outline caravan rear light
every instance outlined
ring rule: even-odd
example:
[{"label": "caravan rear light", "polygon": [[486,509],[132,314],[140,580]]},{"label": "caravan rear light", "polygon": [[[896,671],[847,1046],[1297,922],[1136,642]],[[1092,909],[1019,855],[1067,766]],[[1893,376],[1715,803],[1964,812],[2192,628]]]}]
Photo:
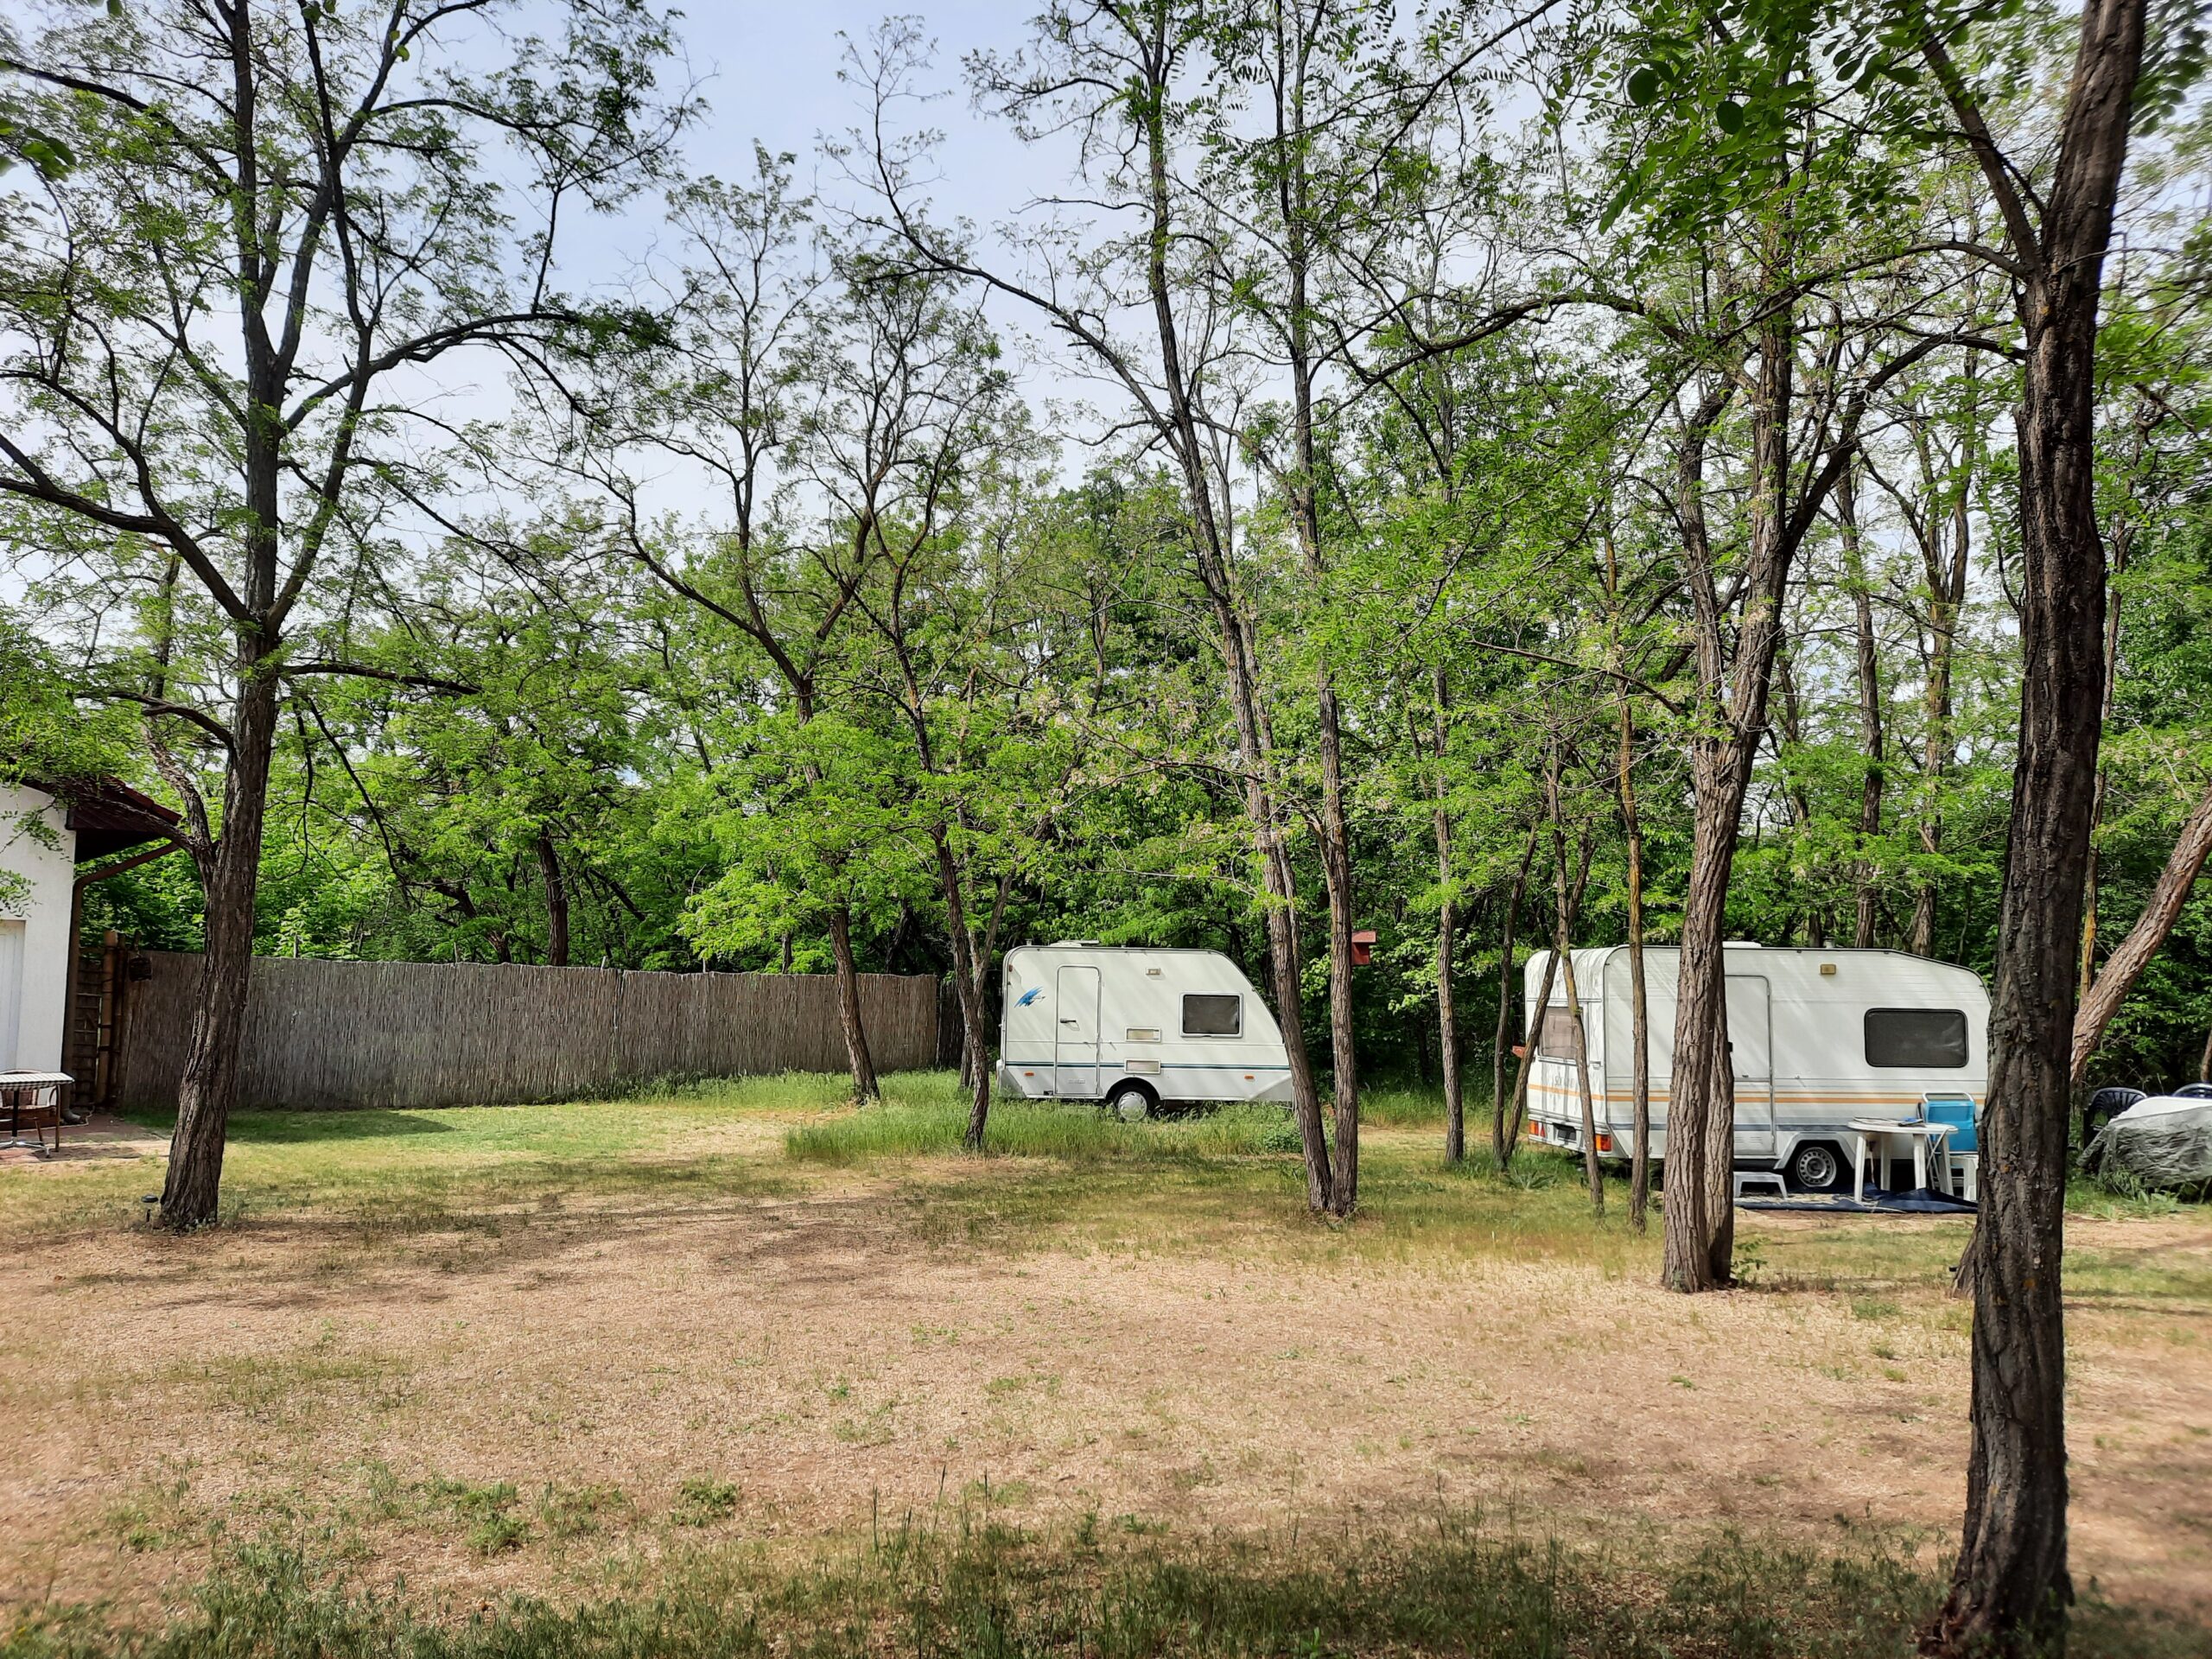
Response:
[{"label": "caravan rear light", "polygon": [[1541,1123],[1532,1120],[1528,1126],[1528,1134],[1531,1138],[1539,1139],[1544,1138],[1544,1129]]},{"label": "caravan rear light", "polygon": [[1611,1153],[1613,1149],[1613,1137],[1609,1134],[1599,1132],[1596,1137],[1596,1148],[1600,1153]]}]

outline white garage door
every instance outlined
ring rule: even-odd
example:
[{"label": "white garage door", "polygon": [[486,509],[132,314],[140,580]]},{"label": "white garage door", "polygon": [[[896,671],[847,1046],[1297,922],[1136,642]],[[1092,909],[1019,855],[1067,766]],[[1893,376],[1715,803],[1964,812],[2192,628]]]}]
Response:
[{"label": "white garage door", "polygon": [[0,1071],[16,1069],[22,996],[22,956],[25,924],[20,920],[0,920]]}]

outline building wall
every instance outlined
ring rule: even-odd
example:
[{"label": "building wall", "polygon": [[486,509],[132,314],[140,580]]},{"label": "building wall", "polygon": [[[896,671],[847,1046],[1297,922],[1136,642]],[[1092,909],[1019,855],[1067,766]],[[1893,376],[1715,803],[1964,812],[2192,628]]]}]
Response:
[{"label": "building wall", "polygon": [[22,923],[20,968],[14,1002],[13,1054],[6,1052],[10,1023],[7,1009],[0,1009],[0,1069],[53,1071],[60,1065],[66,1016],[67,969],[73,943],[69,938],[74,836],[66,826],[65,809],[44,792],[21,786],[0,785],[0,869],[29,880],[28,898],[0,891],[0,920]]}]

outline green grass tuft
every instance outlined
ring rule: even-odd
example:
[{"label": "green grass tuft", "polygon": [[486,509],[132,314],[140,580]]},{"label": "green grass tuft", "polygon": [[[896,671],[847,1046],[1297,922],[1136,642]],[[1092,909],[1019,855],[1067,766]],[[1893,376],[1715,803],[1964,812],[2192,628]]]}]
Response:
[{"label": "green grass tuft", "polygon": [[[1236,1106],[1131,1123],[1120,1121],[1091,1103],[1000,1100],[993,1103],[985,1139],[985,1152],[999,1156],[1053,1159],[1078,1163],[1166,1160],[1284,1154],[1299,1149],[1294,1127],[1285,1139],[1286,1116],[1281,1108],[1264,1105]],[[785,1155],[803,1162],[840,1166],[953,1154],[961,1151],[968,1117],[968,1102],[956,1095],[937,1099],[894,1099],[792,1128],[785,1136]]]},{"label": "green grass tuft", "polygon": [[[467,1612],[357,1590],[295,1548],[261,1542],[230,1550],[181,1613],[159,1629],[119,1626],[92,1607],[37,1606],[0,1637],[0,1659],[765,1659],[772,1654],[830,1659],[899,1653],[938,1659],[1238,1659],[1446,1654],[1473,1659],[1872,1659],[1908,1650],[1915,1628],[1940,1599],[1941,1581],[1879,1537],[1840,1554],[1755,1547],[1730,1534],[1681,1559],[1630,1559],[1618,1551],[1494,1535],[1469,1519],[1444,1514],[1426,1536],[1395,1542],[1349,1535],[1308,1542],[1175,1547],[1151,1529],[1082,1526],[1034,1535],[963,1510],[956,1522],[915,1521],[798,1567],[741,1546],[707,1547],[674,1559],[671,1580],[655,1593],[603,1599],[566,1609],[521,1596]],[[2175,1659],[2201,1650],[2202,1630],[2120,1613],[2091,1599],[2077,1612],[2074,1651],[2113,1659]]]}]

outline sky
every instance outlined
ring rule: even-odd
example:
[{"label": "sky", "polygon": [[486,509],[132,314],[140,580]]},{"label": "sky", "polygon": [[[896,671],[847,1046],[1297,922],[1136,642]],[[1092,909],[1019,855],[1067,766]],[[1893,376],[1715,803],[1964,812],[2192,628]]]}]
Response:
[{"label": "sky", "polygon": [[[754,138],[808,161],[819,137],[839,134],[863,112],[858,90],[838,81],[846,35],[860,41],[894,9],[879,0],[799,0],[799,3],[768,3],[757,0],[709,3],[693,9],[678,24],[683,47],[712,109],[686,148],[695,168],[730,175],[747,168]],[[931,106],[930,118],[947,130],[940,207],[987,222],[1059,181],[1062,159],[1033,151],[1000,127],[972,114],[963,90]],[[958,89],[960,56],[978,47],[1013,49],[1023,41],[1035,0],[980,3],[976,0],[932,0],[925,13],[927,32],[938,42],[938,74],[942,87]]]},{"label": "sky", "polygon": [[[709,108],[682,141],[683,170],[737,181],[752,177],[754,142],[796,156],[798,177],[832,206],[855,200],[860,193],[819,154],[823,139],[839,139],[868,115],[865,89],[840,79],[849,41],[864,46],[873,29],[896,11],[896,0],[801,0],[801,3],[699,0],[677,22],[679,49]],[[961,69],[963,54],[981,48],[1011,52],[1024,45],[1041,0],[931,0],[912,9],[935,47],[931,104],[903,111],[912,124],[942,130],[934,177],[927,190],[931,218],[942,225],[963,218],[985,229],[1014,217],[1033,200],[1064,191],[1075,159],[1071,143],[1024,144],[1004,124],[972,109]],[[1096,398],[1097,384],[1052,354],[1036,319],[1014,302],[995,299],[988,304],[1019,385],[1034,407]],[[608,246],[606,265],[572,245],[566,260],[572,272],[593,279],[618,280],[645,249],[665,236],[658,202],[639,202]]]}]

